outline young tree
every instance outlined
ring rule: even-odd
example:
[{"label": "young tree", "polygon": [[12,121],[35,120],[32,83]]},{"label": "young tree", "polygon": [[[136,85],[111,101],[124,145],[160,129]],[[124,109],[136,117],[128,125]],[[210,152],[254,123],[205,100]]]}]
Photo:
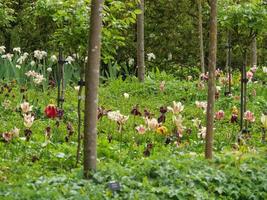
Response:
[{"label": "young tree", "polygon": [[215,75],[216,63],[217,43],[217,0],[211,0],[211,4],[210,25],[210,37],[209,58],[209,62],[208,67],[209,67],[208,94],[207,117],[207,127],[206,138],[205,157],[207,159],[212,159],[213,134],[214,118],[214,113],[215,93]]},{"label": "young tree", "polygon": [[98,98],[99,76],[100,61],[101,53],[100,55],[101,43],[101,39],[102,17],[102,6],[103,0],[92,0],[91,5],[90,31],[89,38],[88,63],[85,73],[85,103],[84,136],[84,174],[85,178],[89,178],[91,170],[96,170],[96,166],[97,152],[96,148],[97,144],[97,114]]},{"label": "young tree", "polygon": [[204,73],[205,73],[205,67],[204,54],[203,37],[203,29],[202,22],[203,24],[202,15],[202,0],[197,0],[198,10],[198,21],[199,37],[200,53],[201,68],[201,72]]},{"label": "young tree", "polygon": [[138,78],[140,82],[142,82],[144,81],[145,73],[145,65],[144,48],[144,0],[140,0],[139,7],[139,8],[141,11],[141,13],[137,15],[137,60],[138,74]]}]

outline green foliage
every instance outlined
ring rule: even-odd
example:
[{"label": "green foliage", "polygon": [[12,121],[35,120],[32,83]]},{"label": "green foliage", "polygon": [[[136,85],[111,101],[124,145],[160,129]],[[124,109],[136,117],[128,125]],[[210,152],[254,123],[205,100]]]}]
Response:
[{"label": "green foliage", "polygon": [[[119,110],[126,115],[130,115],[128,121],[123,127],[122,133],[118,133],[117,124],[105,116],[98,122],[98,170],[90,181],[82,179],[82,165],[75,166],[75,159],[77,144],[77,91],[70,87],[66,88],[63,119],[59,121],[59,127],[56,120],[46,118],[43,113],[44,109],[47,104],[55,102],[57,94],[56,89],[49,89],[45,93],[36,88],[21,92],[21,85],[14,83],[1,84],[0,100],[1,104],[0,115],[1,122],[0,133],[4,133],[16,127],[21,129],[20,138],[15,138],[9,142],[0,141],[0,199],[134,199],[266,199],[267,189],[266,181],[267,177],[266,152],[266,145],[261,143],[261,131],[259,119],[266,105],[266,90],[262,89],[262,80],[248,85],[248,108],[255,113],[256,121],[250,128],[252,137],[233,151],[232,147],[239,132],[239,125],[229,123],[232,106],[239,106],[239,100],[229,97],[224,97],[221,90],[220,97],[216,102],[216,110],[223,109],[226,117],[220,121],[215,121],[215,130],[214,147],[215,157],[213,161],[206,161],[203,154],[204,148],[204,141],[197,137],[198,129],[192,125],[192,119],[198,118],[205,122],[205,114],[194,105],[196,100],[202,101],[206,99],[207,89],[199,90],[196,86],[198,81],[179,81],[173,76],[155,69],[142,85],[135,77],[128,77],[124,82],[121,78],[114,80],[108,80],[100,87],[99,104],[107,109]],[[146,108],[157,118],[160,114],[159,110],[160,106],[170,106],[173,101],[181,101],[185,107],[183,112],[184,124],[187,128],[192,130],[190,134],[185,132],[178,148],[173,142],[165,145],[166,137],[152,131],[148,131],[143,135],[136,133],[135,126],[144,123],[144,118],[129,114],[133,107],[138,103],[141,113]],[[23,120],[19,107],[23,99],[24,95],[32,107],[36,118],[31,129],[33,133],[30,142],[24,141]],[[121,190],[113,193],[107,186],[110,181],[118,181],[121,185]],[[69,142],[65,142],[68,121],[72,123],[75,133],[70,137]],[[51,127],[52,137],[50,144],[45,144],[44,132],[47,126]],[[172,122],[172,114],[167,112],[165,125],[171,133],[174,126]],[[144,151],[148,141],[153,143],[153,148],[149,157],[144,157]],[[235,83],[233,91],[234,96],[239,95],[239,86]],[[161,81],[165,81],[165,87],[163,93],[159,88]],[[234,81],[238,81],[238,74],[234,74]],[[124,98],[124,93],[129,93],[129,99]],[[9,101],[9,106],[4,106],[5,101]],[[251,94],[255,88],[257,96]],[[113,136],[110,143],[108,139],[109,135]],[[262,72],[258,72],[260,77]],[[6,85],[12,90],[7,89]]]},{"label": "green foliage", "polygon": [[247,46],[250,44],[252,38],[256,36],[261,33],[263,33],[266,31],[267,25],[266,27],[267,21],[267,13],[266,6],[260,5],[262,4],[248,3],[245,3],[241,4],[224,5],[223,6],[220,10],[219,15],[219,21],[221,26],[227,30],[231,30],[229,31],[237,35],[239,43],[240,43]]}]

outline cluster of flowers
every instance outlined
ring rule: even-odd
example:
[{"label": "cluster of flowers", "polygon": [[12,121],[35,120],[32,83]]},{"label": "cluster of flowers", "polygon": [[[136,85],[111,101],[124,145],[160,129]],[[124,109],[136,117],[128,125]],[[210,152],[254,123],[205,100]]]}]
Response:
[{"label": "cluster of flowers", "polygon": [[24,102],[20,104],[20,106],[23,116],[24,122],[24,126],[27,128],[24,130],[25,136],[27,141],[29,141],[30,138],[32,134],[31,128],[33,124],[35,118],[33,113],[32,112],[32,107],[34,106],[30,106],[30,104],[28,102],[24,101]]},{"label": "cluster of flowers", "polygon": [[33,78],[33,82],[37,85],[39,85],[44,81],[46,80],[43,75],[38,73],[33,70],[31,70],[27,72],[24,74],[28,77],[32,77]]},{"label": "cluster of flowers", "polygon": [[[6,49],[6,47],[4,46],[0,46],[0,54],[2,55],[1,58],[6,59],[11,62],[13,57],[14,57],[14,54],[19,55],[20,55],[16,62],[17,63],[16,67],[19,69],[20,69],[22,64],[25,62],[29,55],[30,54],[26,52],[21,55],[21,49],[22,48],[18,47],[13,48],[13,54],[11,53],[6,53],[5,55]],[[38,62],[40,65],[40,61],[45,60],[43,59],[47,58],[48,54],[46,51],[40,50],[36,50],[33,52],[33,56]],[[74,54],[73,56],[68,56],[65,60],[67,64],[70,64],[76,60],[73,58],[78,56]],[[56,55],[52,55],[50,58],[51,62],[54,63],[58,61],[57,57]],[[36,63],[33,59],[30,63],[31,66],[35,66],[36,64]]]}]

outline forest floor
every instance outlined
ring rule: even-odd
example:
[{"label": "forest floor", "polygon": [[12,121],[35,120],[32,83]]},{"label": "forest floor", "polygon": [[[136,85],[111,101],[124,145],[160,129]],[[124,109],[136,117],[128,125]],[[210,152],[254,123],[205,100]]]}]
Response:
[{"label": "forest floor", "polygon": [[[77,137],[77,91],[69,86],[66,91],[64,106],[64,115],[62,119],[48,119],[44,114],[44,109],[48,104],[56,102],[57,92],[55,88],[43,92],[35,89],[28,89],[25,93],[16,83],[5,85],[1,83],[2,90],[0,97],[2,104],[0,111],[0,133],[4,133],[16,127],[20,129],[20,136],[7,142],[3,137],[0,143],[0,199],[10,200],[17,199],[125,199],[255,199],[267,199],[267,146],[262,141],[261,114],[266,107],[267,97],[266,87],[261,82],[248,84],[248,103],[247,107],[255,116],[255,122],[248,123],[250,134],[237,145],[237,139],[239,135],[239,124],[230,122],[234,106],[239,107],[239,92],[238,81],[234,84],[232,97],[225,97],[223,86],[217,99],[215,111],[224,110],[224,117],[215,120],[214,151],[214,158],[210,160],[204,160],[204,140],[200,132],[205,125],[205,117],[204,110],[196,105],[196,101],[206,101],[207,88],[200,89],[195,81],[179,81],[163,73],[149,76],[145,83],[141,85],[134,77],[124,81],[120,79],[101,84],[99,99],[99,105],[105,110],[119,111],[130,118],[123,124],[121,132],[116,122],[104,115],[99,121],[98,130],[98,169],[91,180],[83,180],[82,161],[76,166]],[[32,107],[35,119],[31,128],[32,134],[29,141],[25,141],[23,116],[20,107],[24,95]],[[176,117],[182,117],[183,133],[178,136],[173,121],[174,113],[162,111],[168,106],[173,106],[173,101],[181,102],[184,107]],[[149,131],[143,115],[149,112],[152,117],[158,119],[163,114],[166,118],[161,127]],[[120,184],[119,191],[112,191],[108,184],[114,181]],[[49,141],[45,135],[47,127],[51,127],[51,137]],[[143,134],[135,129],[142,124],[147,131]],[[70,126],[75,132],[70,133]],[[198,122],[198,126],[193,125]]]}]

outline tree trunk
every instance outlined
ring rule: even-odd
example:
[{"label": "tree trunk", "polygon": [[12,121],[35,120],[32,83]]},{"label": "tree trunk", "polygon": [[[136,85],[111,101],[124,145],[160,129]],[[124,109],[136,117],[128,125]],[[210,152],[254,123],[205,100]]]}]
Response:
[{"label": "tree trunk", "polygon": [[137,15],[137,62],[138,74],[138,78],[140,82],[143,82],[145,77],[145,65],[144,48],[144,0],[140,0],[139,7],[139,8],[142,12],[141,14]]},{"label": "tree trunk", "polygon": [[214,116],[215,93],[215,75],[216,63],[217,43],[217,0],[211,0],[211,5],[210,26],[210,37],[209,58],[209,66],[208,64],[209,70],[208,90],[208,94],[207,115],[207,127],[206,137],[205,158],[208,159],[212,159],[213,136]]},{"label": "tree trunk", "polygon": [[256,36],[255,36],[252,41],[251,48],[252,48],[251,63],[251,67],[257,66],[257,40]]},{"label": "tree trunk", "polygon": [[202,0],[197,0],[198,8],[198,21],[199,37],[200,53],[201,68],[201,72],[204,73],[205,73],[205,68],[204,53],[203,36],[203,29],[202,22],[203,24],[202,15]]},{"label": "tree trunk", "polygon": [[232,38],[231,33],[232,32],[228,31],[227,40],[227,47],[226,62],[226,68],[228,72],[228,93],[226,94],[230,95],[231,93],[231,82],[232,77],[231,73],[232,75],[231,64],[232,64],[231,61],[232,63],[231,56],[232,49],[231,44],[232,46],[231,42],[232,43],[231,39],[232,41],[231,36]]},{"label": "tree trunk", "polygon": [[96,170],[97,156],[97,117],[98,97],[99,77],[99,73],[101,54],[101,39],[102,17],[102,6],[103,0],[92,0],[91,5],[90,31],[89,38],[88,61],[85,73],[85,101],[84,138],[84,177],[89,178],[92,171]]}]

